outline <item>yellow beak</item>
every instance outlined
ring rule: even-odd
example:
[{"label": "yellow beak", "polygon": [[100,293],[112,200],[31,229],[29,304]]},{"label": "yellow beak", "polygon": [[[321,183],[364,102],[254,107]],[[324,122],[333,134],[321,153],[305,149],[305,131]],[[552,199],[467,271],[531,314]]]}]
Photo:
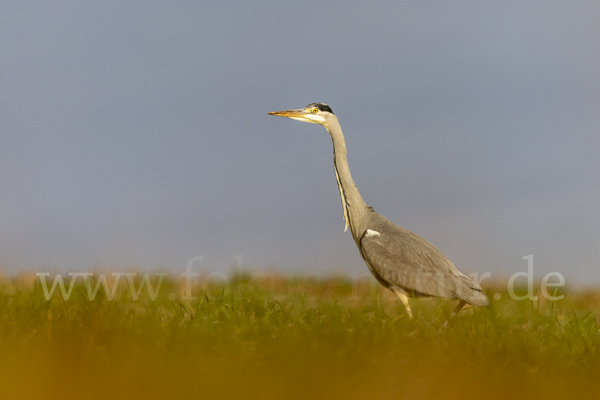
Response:
[{"label": "yellow beak", "polygon": [[270,115],[285,117],[294,118],[302,118],[305,114],[304,110],[299,109],[295,109],[293,110],[277,111],[267,113]]}]

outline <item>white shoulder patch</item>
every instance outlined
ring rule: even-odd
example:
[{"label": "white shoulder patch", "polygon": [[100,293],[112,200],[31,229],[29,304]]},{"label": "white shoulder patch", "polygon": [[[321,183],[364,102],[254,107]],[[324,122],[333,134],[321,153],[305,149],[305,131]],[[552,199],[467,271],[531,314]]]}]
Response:
[{"label": "white shoulder patch", "polygon": [[366,235],[364,236],[369,237],[380,236],[380,233],[374,230],[368,229],[366,231]]}]

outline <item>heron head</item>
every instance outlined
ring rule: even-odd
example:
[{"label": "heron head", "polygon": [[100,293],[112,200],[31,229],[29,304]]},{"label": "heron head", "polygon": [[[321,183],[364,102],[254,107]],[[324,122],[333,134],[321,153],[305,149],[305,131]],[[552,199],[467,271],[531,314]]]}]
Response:
[{"label": "heron head", "polygon": [[305,122],[323,125],[326,127],[330,118],[335,118],[333,111],[327,104],[321,103],[312,103],[301,109],[297,109],[281,111],[270,112],[267,114],[277,116],[286,117]]}]

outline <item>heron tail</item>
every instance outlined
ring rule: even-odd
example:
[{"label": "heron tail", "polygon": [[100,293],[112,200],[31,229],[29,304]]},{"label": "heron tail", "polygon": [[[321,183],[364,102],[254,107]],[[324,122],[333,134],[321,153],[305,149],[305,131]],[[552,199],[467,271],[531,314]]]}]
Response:
[{"label": "heron tail", "polygon": [[461,275],[456,283],[456,298],[463,301],[476,306],[485,307],[489,306],[489,300],[487,296],[483,292],[482,288],[478,284],[468,277]]}]

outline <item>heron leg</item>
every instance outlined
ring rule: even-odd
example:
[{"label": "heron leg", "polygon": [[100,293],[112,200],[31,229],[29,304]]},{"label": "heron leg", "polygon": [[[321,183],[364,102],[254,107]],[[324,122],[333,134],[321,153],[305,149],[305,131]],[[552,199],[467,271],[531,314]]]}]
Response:
[{"label": "heron leg", "polygon": [[405,307],[408,315],[412,320],[413,316],[413,315],[409,305],[408,298],[408,296],[400,289],[392,286],[390,289],[401,301]]},{"label": "heron leg", "polygon": [[457,314],[458,314],[465,305],[467,303],[464,301],[460,300],[456,307],[452,313],[449,319],[445,321],[442,325],[441,330],[444,330],[447,326],[449,321]]},{"label": "heron leg", "polygon": [[466,302],[461,300],[457,305],[453,312],[452,313],[450,317],[450,319],[452,318],[461,311],[461,309],[465,306]]}]

